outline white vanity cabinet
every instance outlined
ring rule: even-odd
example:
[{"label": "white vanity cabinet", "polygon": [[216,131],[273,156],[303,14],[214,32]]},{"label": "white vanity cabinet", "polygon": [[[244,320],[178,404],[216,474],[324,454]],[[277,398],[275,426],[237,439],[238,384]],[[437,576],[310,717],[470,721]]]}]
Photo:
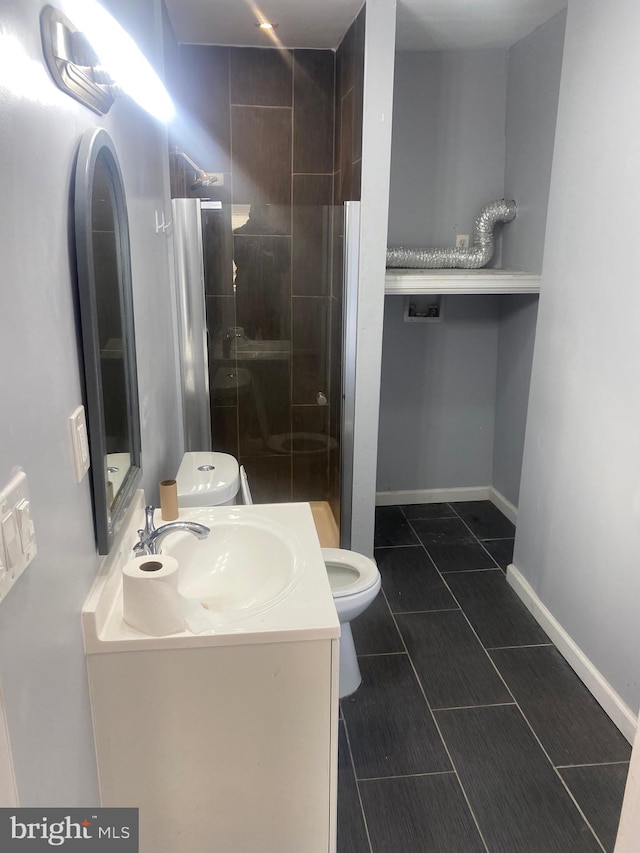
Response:
[{"label": "white vanity cabinet", "polygon": [[140,817],[140,853],[324,853],[335,849],[335,766],[337,711],[337,639],[99,654],[87,657],[102,806],[138,806]]},{"label": "white vanity cabinet", "polygon": [[[158,638],[143,635],[123,622],[120,570],[129,548],[112,558],[113,567],[103,572],[84,606],[83,622],[97,762],[102,806],[139,807],[141,853],[330,853],[335,850],[336,825],[339,625],[308,504],[254,508],[268,518],[294,513],[296,546],[302,555],[299,580],[288,596],[271,609],[221,627],[218,632],[197,635],[189,632]],[[234,508],[212,508],[212,512],[234,512]]]}]

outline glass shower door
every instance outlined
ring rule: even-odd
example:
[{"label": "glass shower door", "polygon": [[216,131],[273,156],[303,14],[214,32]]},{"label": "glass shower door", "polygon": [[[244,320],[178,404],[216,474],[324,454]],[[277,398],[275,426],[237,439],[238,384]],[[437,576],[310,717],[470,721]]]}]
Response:
[{"label": "glass shower door", "polygon": [[209,208],[202,204],[202,234],[209,348],[208,353],[212,436],[213,448],[234,454],[246,469],[256,502],[309,501],[318,520],[327,530],[327,543],[335,546],[339,543],[342,310],[343,267],[342,262],[343,208],[314,206],[230,205]]}]

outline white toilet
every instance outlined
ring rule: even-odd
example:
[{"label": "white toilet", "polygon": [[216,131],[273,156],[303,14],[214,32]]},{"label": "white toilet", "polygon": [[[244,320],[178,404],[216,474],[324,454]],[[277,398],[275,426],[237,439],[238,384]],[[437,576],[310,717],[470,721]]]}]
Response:
[{"label": "white toilet", "polygon": [[335,605],[341,625],[339,660],[339,692],[340,698],[350,695],[360,686],[361,678],[350,622],[362,613],[372,602],[380,590],[381,578],[376,564],[374,560],[356,552],[348,550],[323,548],[322,552],[326,567]]},{"label": "white toilet", "polygon": [[[350,623],[370,605],[380,589],[381,579],[375,561],[354,551],[323,548],[322,552],[341,628],[339,670],[339,693],[340,699],[354,692],[361,683],[361,678]],[[242,504],[251,504],[252,500],[245,471],[233,456],[217,452],[186,452],[176,476],[179,506],[211,506],[236,504],[238,492],[242,493]]]},{"label": "white toilet", "polygon": [[183,457],[176,477],[178,500],[178,505],[186,507],[233,505],[237,503],[237,496],[240,489],[240,470],[238,462],[233,456],[219,452],[186,452]]}]

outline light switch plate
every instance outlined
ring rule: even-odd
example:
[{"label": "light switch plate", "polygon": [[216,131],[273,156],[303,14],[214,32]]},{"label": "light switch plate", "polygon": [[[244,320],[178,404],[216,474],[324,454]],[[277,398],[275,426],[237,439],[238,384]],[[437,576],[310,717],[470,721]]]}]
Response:
[{"label": "light switch plate", "polygon": [[70,422],[72,445],[74,459],[76,482],[80,483],[89,469],[90,465],[90,461],[86,421],[84,408],[81,404],[70,416]]},{"label": "light switch plate", "polygon": [[1,602],[37,553],[34,524],[31,518],[27,479],[24,471],[18,469],[11,480],[0,492],[0,600]]}]

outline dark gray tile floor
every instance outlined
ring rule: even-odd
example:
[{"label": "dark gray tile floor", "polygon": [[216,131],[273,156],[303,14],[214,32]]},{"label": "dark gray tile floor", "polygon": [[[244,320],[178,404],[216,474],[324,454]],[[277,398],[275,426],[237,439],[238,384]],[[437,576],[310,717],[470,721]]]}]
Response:
[{"label": "dark gray tile floor", "polygon": [[514,526],[488,501],[378,508],[376,520],[376,557],[382,576],[382,591],[372,606],[351,624],[364,680],[356,694],[341,701],[339,762],[338,853],[503,853],[584,853],[613,850],[631,749],[508,585],[504,573],[513,553]]}]

